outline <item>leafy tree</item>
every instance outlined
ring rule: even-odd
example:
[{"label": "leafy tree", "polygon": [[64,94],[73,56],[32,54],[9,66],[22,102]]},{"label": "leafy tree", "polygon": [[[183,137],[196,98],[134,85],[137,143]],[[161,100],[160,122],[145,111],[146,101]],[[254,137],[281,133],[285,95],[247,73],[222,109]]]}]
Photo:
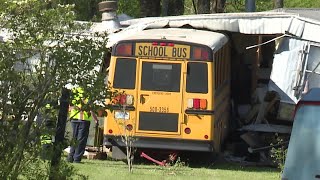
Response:
[{"label": "leafy tree", "polygon": [[104,0],[58,0],[54,3],[57,3],[67,5],[74,5],[74,10],[76,14],[76,18],[77,20],[86,21],[100,21],[101,17],[101,15],[98,10],[98,3]]},{"label": "leafy tree", "polygon": [[[59,106],[56,102],[61,95],[61,89],[68,84],[78,85],[84,88],[84,98],[90,97],[91,102],[82,108],[97,110],[104,105],[105,99],[111,98],[113,94],[105,86],[105,74],[101,72],[99,68],[106,50],[106,38],[104,34],[91,34],[88,30],[90,25],[76,23],[72,5],[58,5],[58,2],[51,0],[44,1],[32,0],[0,0],[1,4],[0,11],[0,29],[6,30],[8,35],[4,42],[0,42],[0,150],[0,179],[15,179],[19,178],[36,179],[47,179],[50,173],[51,152],[46,153],[47,161],[41,158],[43,147],[41,139],[44,135],[48,135],[43,121],[34,121],[42,115],[46,116],[56,124]],[[61,160],[58,167],[50,178],[59,179],[64,176],[71,176],[75,169]],[[102,101],[99,105],[92,102]]]},{"label": "leafy tree", "polygon": [[118,0],[118,9],[117,13],[119,14],[124,13],[130,16],[135,17],[140,17],[140,7],[139,0]]}]

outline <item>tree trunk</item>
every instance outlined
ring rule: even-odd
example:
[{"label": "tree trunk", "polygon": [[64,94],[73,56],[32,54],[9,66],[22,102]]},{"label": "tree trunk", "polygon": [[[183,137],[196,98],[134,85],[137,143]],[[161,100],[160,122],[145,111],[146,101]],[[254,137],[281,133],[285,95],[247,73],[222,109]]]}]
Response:
[{"label": "tree trunk", "polygon": [[[162,0],[162,3],[163,9],[166,8],[167,10],[166,14],[162,14],[162,16],[167,16],[165,15],[171,16],[182,15],[184,12],[184,0]],[[165,7],[166,5],[168,7]]]},{"label": "tree trunk", "polygon": [[198,0],[197,3],[197,13],[200,14],[209,14],[210,12],[210,0]]},{"label": "tree trunk", "polygon": [[274,0],[274,7],[275,9],[282,8],[283,8],[284,5],[283,0]]},{"label": "tree trunk", "polygon": [[[68,111],[70,94],[70,90],[63,88],[62,90],[62,94],[60,98],[60,107],[58,117],[57,125],[56,129],[54,146],[53,153],[51,161],[51,167],[49,176],[49,180],[54,179],[56,179],[56,175],[55,175],[59,167],[59,164],[61,159],[61,155],[64,148],[65,134],[66,124],[68,116]],[[63,179],[65,178],[64,176]]]},{"label": "tree trunk", "polygon": [[143,17],[156,17],[160,16],[160,9],[161,11],[160,4],[160,0],[140,0],[140,16]]},{"label": "tree trunk", "polygon": [[214,0],[214,4],[213,2],[215,9],[214,7],[214,12],[217,13],[223,13],[224,11],[226,0]]}]

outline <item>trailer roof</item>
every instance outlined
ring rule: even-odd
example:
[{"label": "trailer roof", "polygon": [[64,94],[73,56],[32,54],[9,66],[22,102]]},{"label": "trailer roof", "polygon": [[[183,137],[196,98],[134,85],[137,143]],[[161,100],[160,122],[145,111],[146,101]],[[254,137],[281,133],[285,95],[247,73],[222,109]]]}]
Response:
[{"label": "trailer roof", "polygon": [[110,33],[108,46],[111,46],[118,41],[141,31],[148,29],[171,28],[176,28],[189,27],[194,29],[198,29],[212,31],[220,31],[237,32],[245,34],[286,34],[297,37],[299,39],[309,40],[311,41],[320,42],[320,36],[317,35],[320,30],[320,13],[319,9],[280,9],[271,11],[248,13],[224,13],[210,14],[188,15],[181,16],[159,17],[154,17],[135,19],[121,22],[122,25],[129,26],[121,31],[113,34]]}]

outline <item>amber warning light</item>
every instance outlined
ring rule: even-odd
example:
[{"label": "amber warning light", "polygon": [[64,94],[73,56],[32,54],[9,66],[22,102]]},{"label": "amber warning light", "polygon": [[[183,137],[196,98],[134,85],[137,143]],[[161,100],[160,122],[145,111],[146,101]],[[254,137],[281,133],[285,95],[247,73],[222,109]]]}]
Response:
[{"label": "amber warning light", "polygon": [[122,44],[118,44],[116,47],[116,51],[115,54],[119,56],[132,56],[133,54],[132,47],[132,43],[120,43]]},{"label": "amber warning light", "polygon": [[206,48],[198,47],[194,47],[193,50],[193,59],[198,60],[208,60],[209,58],[209,54],[208,50],[204,49]]}]

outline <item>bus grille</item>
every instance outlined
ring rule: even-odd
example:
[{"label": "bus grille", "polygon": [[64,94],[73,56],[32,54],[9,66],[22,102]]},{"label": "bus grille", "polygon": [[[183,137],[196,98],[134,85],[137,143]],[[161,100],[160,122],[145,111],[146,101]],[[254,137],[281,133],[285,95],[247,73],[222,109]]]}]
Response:
[{"label": "bus grille", "polygon": [[139,112],[139,118],[140,116],[139,123],[139,130],[150,131],[157,131],[174,132],[178,132],[178,120],[179,114],[177,113],[165,113],[145,112]]}]

